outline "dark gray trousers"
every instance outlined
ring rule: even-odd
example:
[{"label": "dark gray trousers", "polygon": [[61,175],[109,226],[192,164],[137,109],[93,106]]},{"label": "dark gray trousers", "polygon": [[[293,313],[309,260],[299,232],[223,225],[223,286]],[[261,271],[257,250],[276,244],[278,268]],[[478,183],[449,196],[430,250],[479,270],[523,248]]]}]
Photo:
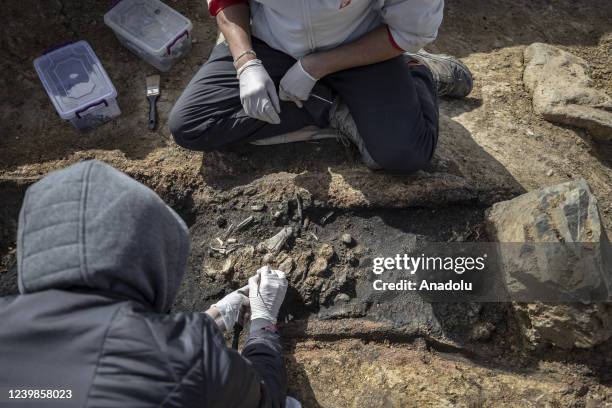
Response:
[{"label": "dark gray trousers", "polygon": [[[337,72],[322,79],[315,89],[316,93],[329,99],[338,94],[348,106],[367,149],[374,160],[385,170],[398,173],[409,173],[426,167],[432,158],[438,139],[438,115],[437,98],[431,73],[424,65],[408,66],[402,56],[384,62]],[[248,117],[242,108],[239,93],[239,83],[228,46],[223,43],[215,47],[209,59],[196,74],[176,103],[170,115],[169,126],[177,144],[189,149],[204,151],[219,150],[240,143],[278,135],[298,130],[309,125],[327,127],[329,105],[311,97],[302,110],[292,102],[281,102],[280,124],[274,125]],[[253,48],[274,82],[278,85],[282,77],[295,62],[294,58],[270,47],[254,37]]]}]

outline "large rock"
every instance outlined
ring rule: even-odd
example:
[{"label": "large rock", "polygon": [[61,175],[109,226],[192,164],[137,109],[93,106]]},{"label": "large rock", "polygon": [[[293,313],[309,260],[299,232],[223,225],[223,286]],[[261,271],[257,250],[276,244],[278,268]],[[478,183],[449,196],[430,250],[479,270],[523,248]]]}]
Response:
[{"label": "large rock", "polygon": [[523,332],[533,345],[552,344],[563,348],[580,347],[591,347],[612,337],[612,308],[608,303],[612,297],[612,249],[601,223],[596,200],[585,181],[581,179],[527,193],[510,201],[495,204],[487,213],[487,229],[500,243],[500,265],[512,300],[529,303],[514,305]]},{"label": "large rock", "polygon": [[550,344],[563,349],[580,348],[591,348],[606,341],[612,337],[612,303],[582,304],[559,304],[555,305],[539,303],[515,303],[514,307],[515,313],[523,333],[530,346],[537,346]]},{"label": "large rock", "polygon": [[523,79],[527,88],[532,94],[534,110],[548,121],[559,124],[579,127],[588,130],[593,137],[602,140],[612,140],[612,98],[605,93],[593,88],[588,65],[583,59],[560,49],[546,44],[535,43],[526,48],[524,53],[525,67]]}]

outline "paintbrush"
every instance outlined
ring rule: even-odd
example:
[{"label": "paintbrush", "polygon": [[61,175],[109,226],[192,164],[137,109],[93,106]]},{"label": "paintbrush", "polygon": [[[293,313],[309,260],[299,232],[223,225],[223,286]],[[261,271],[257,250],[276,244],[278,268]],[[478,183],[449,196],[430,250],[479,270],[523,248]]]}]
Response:
[{"label": "paintbrush", "polygon": [[147,76],[146,81],[146,92],[147,98],[149,102],[149,113],[148,128],[151,130],[155,129],[157,120],[157,114],[156,103],[158,98],[160,94],[160,75],[157,74],[153,75]]}]

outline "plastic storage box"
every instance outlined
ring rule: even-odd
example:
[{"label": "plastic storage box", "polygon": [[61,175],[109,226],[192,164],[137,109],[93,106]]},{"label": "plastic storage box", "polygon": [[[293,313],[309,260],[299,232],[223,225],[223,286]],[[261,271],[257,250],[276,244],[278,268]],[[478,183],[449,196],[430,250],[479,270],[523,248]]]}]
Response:
[{"label": "plastic storage box", "polygon": [[71,122],[75,127],[81,130],[90,130],[102,124],[119,115],[121,112],[116,101],[117,94],[116,90],[90,45],[83,40],[54,49],[35,59],[34,66],[50,98],[60,117]]},{"label": "plastic storage box", "polygon": [[175,62],[187,54],[191,49],[191,35],[192,25],[191,21],[173,9],[158,0],[120,0],[104,16],[105,24],[111,28],[121,43],[143,59],[161,71],[165,72],[169,70]]}]

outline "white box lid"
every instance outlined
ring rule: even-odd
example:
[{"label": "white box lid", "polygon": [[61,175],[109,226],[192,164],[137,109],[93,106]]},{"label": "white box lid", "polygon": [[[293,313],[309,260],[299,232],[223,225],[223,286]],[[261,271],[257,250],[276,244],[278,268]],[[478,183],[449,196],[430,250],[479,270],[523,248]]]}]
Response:
[{"label": "white box lid", "polygon": [[180,38],[188,33],[192,28],[191,21],[159,0],[121,0],[104,15],[105,24],[125,38],[153,54],[160,55],[169,54],[172,46]]},{"label": "white box lid", "polygon": [[109,100],[116,98],[117,93],[110,79],[90,45],[85,41],[80,41],[60,47],[48,52],[34,60],[34,66],[52,102],[62,119],[68,119],[99,104],[105,103]]}]

